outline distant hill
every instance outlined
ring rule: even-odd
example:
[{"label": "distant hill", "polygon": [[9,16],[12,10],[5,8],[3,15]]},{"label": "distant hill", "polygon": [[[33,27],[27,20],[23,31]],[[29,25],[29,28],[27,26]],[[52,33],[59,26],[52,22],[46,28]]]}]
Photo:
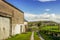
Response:
[{"label": "distant hill", "polygon": [[29,22],[29,26],[41,26],[48,25],[46,26],[50,25],[51,26],[58,25],[58,23],[51,21],[36,21],[34,22]]}]

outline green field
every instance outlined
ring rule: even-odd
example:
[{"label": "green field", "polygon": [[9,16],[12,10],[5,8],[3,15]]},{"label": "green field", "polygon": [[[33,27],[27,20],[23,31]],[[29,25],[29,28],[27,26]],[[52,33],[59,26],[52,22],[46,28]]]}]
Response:
[{"label": "green field", "polygon": [[40,27],[40,30],[49,31],[56,32],[60,32],[60,31],[58,26],[43,26],[45,27]]}]

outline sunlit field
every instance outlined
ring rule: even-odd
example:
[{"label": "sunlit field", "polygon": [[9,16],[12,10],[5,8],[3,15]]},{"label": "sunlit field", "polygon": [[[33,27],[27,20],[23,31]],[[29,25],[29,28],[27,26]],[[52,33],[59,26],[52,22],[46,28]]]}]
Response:
[{"label": "sunlit field", "polygon": [[41,27],[40,30],[49,31],[56,32],[60,32],[59,27],[60,26],[43,26],[45,27]]}]

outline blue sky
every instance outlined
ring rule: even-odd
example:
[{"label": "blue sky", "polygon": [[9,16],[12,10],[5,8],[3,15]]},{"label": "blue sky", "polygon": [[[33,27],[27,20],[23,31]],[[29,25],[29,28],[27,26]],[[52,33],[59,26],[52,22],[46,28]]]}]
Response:
[{"label": "blue sky", "polygon": [[60,13],[59,11],[60,9],[59,10],[60,6],[60,1],[58,0],[52,1],[48,1],[44,2],[37,0],[7,0],[8,2],[20,9],[25,12],[30,13],[38,14],[46,12],[45,11],[45,9],[50,9],[49,13]]},{"label": "blue sky", "polygon": [[[54,16],[58,16],[60,13],[60,0],[5,0],[10,3],[24,12],[25,16],[26,19],[29,20],[31,20],[37,18],[38,16],[41,17],[40,15],[45,15],[43,16],[48,15],[52,16],[50,15]],[[27,15],[28,15],[28,16],[27,17]],[[30,18],[31,19],[29,19],[29,18]]]}]

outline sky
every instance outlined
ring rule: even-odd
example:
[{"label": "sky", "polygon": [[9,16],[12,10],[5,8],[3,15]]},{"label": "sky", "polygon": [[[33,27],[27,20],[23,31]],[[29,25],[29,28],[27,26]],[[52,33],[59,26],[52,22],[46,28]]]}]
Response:
[{"label": "sky", "polygon": [[60,21],[60,0],[5,0],[16,7],[24,12],[24,16],[27,21],[43,21],[41,20],[48,21],[54,21],[60,23],[59,19]]}]

